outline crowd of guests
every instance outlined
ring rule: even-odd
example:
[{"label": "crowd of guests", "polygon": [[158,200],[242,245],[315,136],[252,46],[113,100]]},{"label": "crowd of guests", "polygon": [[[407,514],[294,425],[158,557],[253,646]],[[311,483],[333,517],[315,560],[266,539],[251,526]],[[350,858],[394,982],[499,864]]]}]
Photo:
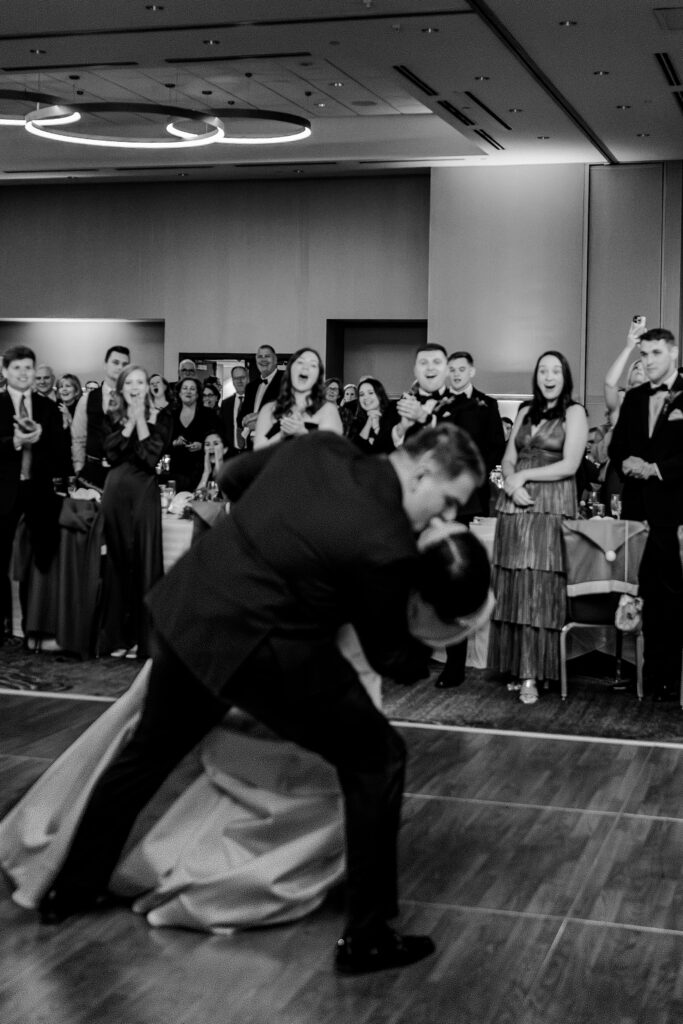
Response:
[{"label": "crowd of guests", "polygon": [[[315,349],[301,348],[280,368],[276,350],[264,344],[255,352],[256,377],[240,364],[232,367],[230,394],[225,398],[218,378],[200,379],[193,360],[182,360],[175,383],[131,363],[128,349],[114,345],[105,355],[103,380],[82,385],[72,373],[57,377],[49,366],[37,365],[31,349],[13,348],[4,354],[0,471],[11,484],[0,501],[4,634],[11,624],[11,597],[7,576],[16,524],[23,512],[39,569],[49,564],[57,543],[58,496],[75,481],[100,492],[108,557],[104,582],[100,652],[130,658],[148,655],[148,625],[142,598],[163,573],[159,482],[170,483],[176,491],[193,493],[214,483],[224,461],[245,451],[278,444],[319,429],[345,435],[364,454],[381,456],[397,451],[421,427],[449,422],[467,432],[481,453],[487,477],[456,515],[464,525],[493,511],[497,519],[492,561],[496,604],[491,623],[488,663],[528,705],[537,702],[542,685],[559,680],[559,637],[567,612],[562,522],[578,516],[586,472],[605,499],[619,494],[624,517],[649,521],[650,534],[641,569],[647,678],[650,691],[664,700],[678,694],[681,650],[675,634],[683,613],[683,591],[676,528],[683,518],[683,379],[678,372],[678,348],[667,330],[648,331],[640,321],[632,324],[625,347],[606,374],[606,423],[589,433],[586,409],[574,399],[571,369],[560,351],[543,352],[532,373],[531,399],[522,403],[515,421],[500,416],[496,400],[474,387],[476,368],[471,353],[426,343],[417,350],[412,379],[399,399],[392,401],[380,379],[367,374],[356,384],[325,376],[322,359]],[[466,643],[450,648],[436,687],[456,687],[465,679]],[[495,470],[502,486],[492,494],[488,476]],[[618,383],[635,353],[624,391]]]}]

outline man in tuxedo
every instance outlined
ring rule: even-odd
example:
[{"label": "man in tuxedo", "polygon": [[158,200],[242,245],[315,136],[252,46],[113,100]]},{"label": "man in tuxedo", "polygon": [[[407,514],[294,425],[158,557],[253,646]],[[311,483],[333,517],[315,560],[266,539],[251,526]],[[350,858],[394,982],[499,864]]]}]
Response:
[{"label": "man in tuxedo", "polygon": [[[12,619],[11,586],[9,570],[15,533],[21,514],[25,516],[30,541],[37,567],[46,571],[58,546],[58,527],[59,501],[51,485],[56,464],[61,417],[54,402],[34,392],[35,356],[32,350],[23,346],[7,349],[3,356],[2,373],[7,385],[6,390],[0,394],[0,574],[1,600],[0,643],[4,642],[6,630],[11,631]],[[20,587],[20,598],[23,612],[26,605],[26,592],[23,583]]]},{"label": "man in tuxedo", "polygon": [[279,394],[283,371],[277,369],[278,359],[275,350],[269,345],[262,345],[257,350],[255,357],[259,378],[251,381],[247,384],[242,409],[242,424],[248,448],[253,447],[253,435],[259,410],[262,406],[268,402],[276,400]]},{"label": "man in tuxedo", "polygon": [[105,457],[104,439],[112,429],[112,425],[107,415],[118,378],[130,362],[130,353],[127,347],[115,344],[106,351],[104,366],[104,379],[101,385],[83,394],[75,409],[71,427],[72,443],[72,460],[75,473],[88,483],[100,489],[104,487],[109,465]]},{"label": "man in tuxedo", "polygon": [[640,355],[648,382],[630,390],[625,394],[609,450],[610,460],[623,481],[622,514],[623,519],[647,521],[650,529],[639,572],[639,591],[643,601],[644,679],[655,700],[677,699],[680,689],[681,667],[681,626],[683,622],[683,577],[677,537],[677,529],[683,522],[683,379],[678,371],[678,349],[673,333],[661,327],[642,333],[639,341]]},{"label": "man in tuxedo", "polygon": [[237,365],[231,369],[231,379],[236,392],[220,404],[219,415],[222,425],[223,436],[226,442],[226,457],[232,457],[245,449],[246,441],[243,435],[242,418],[242,407],[244,403],[244,396],[248,381],[248,373],[245,367]]},{"label": "man in tuxedo", "polygon": [[[444,347],[433,343],[422,346],[417,350],[414,368],[415,382],[412,393],[404,395],[397,403],[397,411],[401,418],[392,435],[395,444],[401,444],[403,438],[422,424],[449,422],[466,430],[479,449],[486,467],[486,476],[465,507],[459,510],[458,520],[469,526],[475,515],[488,515],[489,492],[488,473],[500,462],[505,445],[497,404],[494,400],[473,388],[472,381],[475,371],[471,354],[464,352],[457,352],[448,357]],[[460,685],[464,681],[467,646],[465,642],[447,648],[446,663],[435,682],[436,688],[447,688]]]},{"label": "man in tuxedo", "polygon": [[396,853],[405,763],[404,742],[374,705],[334,642],[340,625],[353,623],[372,668],[401,682],[413,682],[427,675],[430,650],[408,634],[406,604],[420,572],[415,535],[439,516],[453,514],[480,483],[484,473],[479,454],[465,432],[445,424],[416,433],[386,459],[363,454],[345,438],[322,431],[228,461],[218,482],[232,503],[231,513],[205,534],[156,586],[148,599],[158,638],[145,705],[135,735],[96,785],[66,861],[39,908],[44,923],[57,923],[72,913],[93,907],[104,890],[137,814],[182,757],[236,704],[286,738],[318,753],[336,767],[346,805],[348,923],[334,955],[338,972],[357,973],[407,965],[431,953],[434,947],[428,936],[399,936],[386,922],[398,912]]},{"label": "man in tuxedo", "polygon": [[[479,450],[485,465],[486,475],[481,487],[474,492],[469,502],[459,513],[458,520],[469,527],[475,516],[485,517],[489,515],[490,492],[489,473],[501,463],[506,444],[504,430],[496,400],[472,386],[476,371],[472,355],[467,351],[456,351],[448,356],[448,367],[452,400],[448,409],[450,422],[467,431]],[[460,685],[464,681],[467,650],[467,641],[448,648],[446,665],[435,682],[436,688],[447,688]]]}]

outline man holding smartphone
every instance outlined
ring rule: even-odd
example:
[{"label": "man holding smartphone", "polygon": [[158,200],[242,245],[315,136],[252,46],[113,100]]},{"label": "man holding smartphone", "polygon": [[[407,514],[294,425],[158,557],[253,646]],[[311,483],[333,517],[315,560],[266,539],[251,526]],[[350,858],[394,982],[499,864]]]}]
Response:
[{"label": "man holding smartphone", "polygon": [[[18,345],[3,354],[2,373],[8,387],[0,396],[0,573],[1,645],[12,630],[12,605],[9,569],[16,528],[22,513],[25,517],[36,566],[43,571],[47,569],[57,548],[59,503],[52,486],[61,418],[55,403],[33,391],[35,375],[35,355],[31,349]],[[20,585],[20,599],[23,612],[26,606],[26,585],[23,581]]]}]

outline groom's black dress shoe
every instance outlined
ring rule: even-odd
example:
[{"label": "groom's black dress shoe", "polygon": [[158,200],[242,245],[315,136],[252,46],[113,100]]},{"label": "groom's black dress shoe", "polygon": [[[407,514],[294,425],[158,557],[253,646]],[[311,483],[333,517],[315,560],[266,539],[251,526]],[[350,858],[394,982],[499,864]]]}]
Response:
[{"label": "groom's black dress shoe", "polygon": [[464,681],[464,674],[449,672],[445,669],[440,672],[434,684],[435,688],[440,689],[452,688],[460,686]]},{"label": "groom's black dress shoe", "polygon": [[47,925],[58,925],[71,916],[96,910],[105,909],[114,904],[114,900],[107,895],[88,893],[64,893],[56,889],[51,889],[43,897],[38,906],[38,912],[41,923]]},{"label": "groom's black dress shoe", "polygon": [[435,945],[429,936],[415,935],[401,935],[388,928],[374,939],[347,935],[338,940],[335,955],[335,968],[338,973],[347,974],[358,974],[374,972],[386,969],[405,967],[422,959],[435,951]]}]

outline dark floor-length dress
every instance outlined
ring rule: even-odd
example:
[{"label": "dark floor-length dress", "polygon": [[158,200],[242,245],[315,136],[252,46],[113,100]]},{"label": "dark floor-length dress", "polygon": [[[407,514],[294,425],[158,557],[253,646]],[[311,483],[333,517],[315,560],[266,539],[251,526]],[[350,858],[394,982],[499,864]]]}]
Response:
[{"label": "dark floor-length dress", "polygon": [[[559,633],[566,620],[566,577],[561,527],[564,518],[576,518],[578,510],[575,477],[560,480],[544,482],[528,482],[524,487],[535,500],[532,507],[519,507],[502,491],[497,504],[497,520],[493,556],[493,587],[497,599],[491,623],[488,667],[520,679],[555,680],[559,678]],[[549,465],[562,459],[565,440],[565,421],[558,419],[543,421],[534,435],[528,418],[521,426],[516,437],[517,457],[516,471]]]},{"label": "dark floor-length dress", "polygon": [[128,649],[137,644],[139,657],[148,656],[149,621],[143,602],[144,596],[163,573],[163,557],[160,497],[156,477],[156,466],[167,445],[171,430],[170,416],[163,410],[154,424],[149,424],[150,436],[140,441],[135,431],[128,439],[122,435],[122,423],[110,434],[105,443],[106,456],[112,467],[107,477],[102,498],[107,554],[104,576],[100,651],[105,654],[117,649]]}]

